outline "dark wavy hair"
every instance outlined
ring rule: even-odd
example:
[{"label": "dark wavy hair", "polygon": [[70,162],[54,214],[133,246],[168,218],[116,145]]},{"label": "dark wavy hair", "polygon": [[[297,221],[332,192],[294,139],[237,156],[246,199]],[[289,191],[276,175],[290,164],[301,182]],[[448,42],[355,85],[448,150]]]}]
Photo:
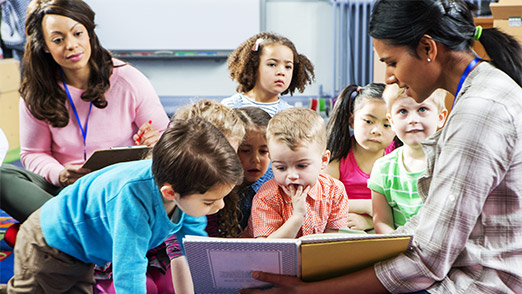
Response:
[{"label": "dark wavy hair", "polygon": [[239,185],[243,179],[243,171],[241,163],[235,151],[226,138],[216,127],[201,117],[195,117],[187,120],[176,120],[164,132],[154,147],[152,153],[152,171],[156,184],[160,187],[167,183],[172,185],[173,189],[183,197],[189,194],[203,194],[218,185],[227,184]]},{"label": "dark wavy hair", "polygon": [[26,24],[27,41],[23,58],[23,72],[20,93],[32,115],[36,118],[47,122],[54,127],[65,127],[69,120],[69,114],[66,108],[67,97],[65,91],[58,85],[62,78],[59,70],[59,66],[50,54],[44,51],[46,47],[42,29],[42,21],[45,15],[52,14],[64,16],[72,19],[83,25],[87,30],[90,39],[91,55],[88,64],[91,70],[87,89],[82,95],[82,100],[93,103],[95,107],[105,108],[108,103],[105,98],[105,93],[110,87],[109,79],[113,69],[112,57],[109,51],[102,47],[94,31],[95,26],[94,21],[95,14],[88,4],[80,0],[34,0],[28,5]]},{"label": "dark wavy hair", "polygon": [[[293,43],[287,38],[277,34],[268,32],[262,32],[251,37],[244,42],[232,52],[227,61],[231,79],[239,83],[236,90],[241,93],[247,92],[254,88],[256,81],[260,59],[262,53],[263,47],[270,45],[277,44],[284,45],[292,50],[294,57],[294,64],[292,80],[287,90],[281,93],[283,95],[290,93],[291,96],[297,88],[302,94],[307,84],[311,84],[315,77],[314,72],[314,68],[311,62],[306,56],[299,54]],[[263,39],[257,48],[254,47],[258,39]]]},{"label": "dark wavy hair", "polygon": [[[448,49],[458,51],[470,51],[474,41],[475,26],[472,13],[475,8],[473,4],[463,0],[379,0],[375,4],[373,9],[369,28],[370,34],[373,38],[385,40],[391,45],[406,46],[412,55],[416,56],[416,49],[422,37],[426,34],[439,43],[445,45]],[[506,34],[495,28],[483,29],[480,41],[490,58],[492,64],[506,73],[522,87],[522,47],[512,36]]]}]

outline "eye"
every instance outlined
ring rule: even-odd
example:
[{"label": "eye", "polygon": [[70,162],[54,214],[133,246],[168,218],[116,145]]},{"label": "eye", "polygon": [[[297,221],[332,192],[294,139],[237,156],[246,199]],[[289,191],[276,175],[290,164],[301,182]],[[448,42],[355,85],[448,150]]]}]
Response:
[{"label": "eye", "polygon": [[368,119],[363,119],[366,124],[373,124],[373,121],[372,121]]},{"label": "eye", "polygon": [[396,62],[389,62],[385,64],[390,67],[395,67],[396,66]]},{"label": "eye", "polygon": [[56,44],[58,44],[63,41],[63,38],[55,38],[57,39],[53,39],[52,42]]},{"label": "eye", "polygon": [[426,112],[429,110],[425,107],[421,107],[417,110],[420,112]]},{"label": "eye", "polygon": [[291,65],[286,65],[285,68],[288,69],[293,69],[293,66]]},{"label": "eye", "polygon": [[299,164],[296,166],[300,169],[303,169],[309,166],[309,164]]},{"label": "eye", "polygon": [[259,150],[259,153],[263,155],[264,155],[268,154],[268,150]]},{"label": "eye", "polygon": [[285,171],[286,170],[286,166],[276,166],[275,169],[279,171]]},{"label": "eye", "polygon": [[384,126],[386,128],[391,128],[391,124],[385,123]]},{"label": "eye", "polygon": [[272,62],[271,62],[267,64],[269,67],[273,67],[277,65],[276,64]]},{"label": "eye", "polygon": [[213,202],[204,202],[204,205],[209,206],[211,206],[215,203]]},{"label": "eye", "polygon": [[83,31],[79,31],[74,34],[76,37],[82,36],[80,35],[83,35]]},{"label": "eye", "polygon": [[401,109],[397,112],[400,114],[404,115],[408,113],[409,112],[405,109]]},{"label": "eye", "polygon": [[246,148],[241,148],[240,146],[239,151],[241,153],[249,153],[250,151],[250,149]]}]

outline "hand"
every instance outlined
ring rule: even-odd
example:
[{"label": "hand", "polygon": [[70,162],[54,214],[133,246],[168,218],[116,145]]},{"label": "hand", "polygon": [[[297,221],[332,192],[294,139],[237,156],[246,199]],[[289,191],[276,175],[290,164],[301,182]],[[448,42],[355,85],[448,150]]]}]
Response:
[{"label": "hand", "polygon": [[368,215],[363,215],[355,213],[349,213],[348,216],[348,228],[352,229],[353,230],[359,230],[363,231],[365,230],[372,229],[373,228],[373,224],[372,217]]},{"label": "hand", "polygon": [[63,188],[64,187],[65,187],[71,184],[72,184],[78,179],[91,171],[90,169],[82,168],[82,166],[80,165],[66,165],[64,170],[61,171],[59,175],[59,181]]},{"label": "hand", "polygon": [[310,189],[310,185],[303,189],[303,186],[298,186],[298,188],[295,188],[294,184],[289,186],[284,186],[282,187],[284,192],[291,197],[292,201],[293,209],[293,214],[296,215],[296,214],[301,215],[304,217],[306,216],[306,198],[308,193]]},{"label": "hand", "polygon": [[275,285],[273,288],[267,289],[243,289],[238,292],[242,294],[251,293],[279,293],[284,294],[301,293],[305,294],[306,287],[306,283],[302,281],[297,277],[280,275],[261,272],[253,272],[252,277],[260,281],[269,282]]},{"label": "hand", "polygon": [[141,126],[137,132],[133,137],[133,141],[134,140],[136,145],[140,145],[153,146],[156,144],[160,137],[160,133],[151,126],[150,121],[146,123],[145,123]]}]

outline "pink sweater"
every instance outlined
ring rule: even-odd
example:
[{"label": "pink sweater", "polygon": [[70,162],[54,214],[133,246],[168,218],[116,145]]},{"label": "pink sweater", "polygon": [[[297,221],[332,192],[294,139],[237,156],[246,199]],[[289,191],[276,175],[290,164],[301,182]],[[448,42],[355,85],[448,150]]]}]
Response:
[{"label": "pink sweater", "polygon": [[[152,120],[152,124],[155,129],[162,132],[166,129],[169,120],[154,89],[149,81],[141,72],[129,65],[114,69],[110,81],[111,86],[105,95],[109,105],[102,110],[93,106],[90,115],[86,140],[87,158],[95,150],[113,147],[135,145],[132,137],[143,123]],[[31,115],[26,106],[24,100],[20,99],[20,126],[21,160],[26,169],[42,176],[52,184],[59,186],[59,174],[67,164],[83,164],[83,138],[72,108],[67,101],[66,106],[69,112],[69,124],[63,128],[54,128],[44,121],[38,120]],[[84,129],[90,103],[81,100],[81,95],[84,91],[67,85]],[[121,64],[121,61],[114,60],[114,64]]]}]

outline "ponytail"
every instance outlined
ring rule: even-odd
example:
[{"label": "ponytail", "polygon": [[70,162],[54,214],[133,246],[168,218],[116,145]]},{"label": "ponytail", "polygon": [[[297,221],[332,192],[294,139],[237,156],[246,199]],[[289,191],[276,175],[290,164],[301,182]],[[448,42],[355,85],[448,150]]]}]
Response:
[{"label": "ponytail", "polygon": [[330,161],[339,160],[347,156],[351,148],[351,134],[350,127],[353,114],[353,103],[359,87],[356,85],[352,85],[345,87],[339,95],[336,101],[330,118],[327,125],[327,148],[331,153]]},{"label": "ponytail", "polygon": [[495,28],[491,28],[487,29],[483,29],[480,37],[480,41],[491,60],[490,62],[496,67],[508,74],[518,85],[522,87],[522,48],[519,42],[511,36]]}]

